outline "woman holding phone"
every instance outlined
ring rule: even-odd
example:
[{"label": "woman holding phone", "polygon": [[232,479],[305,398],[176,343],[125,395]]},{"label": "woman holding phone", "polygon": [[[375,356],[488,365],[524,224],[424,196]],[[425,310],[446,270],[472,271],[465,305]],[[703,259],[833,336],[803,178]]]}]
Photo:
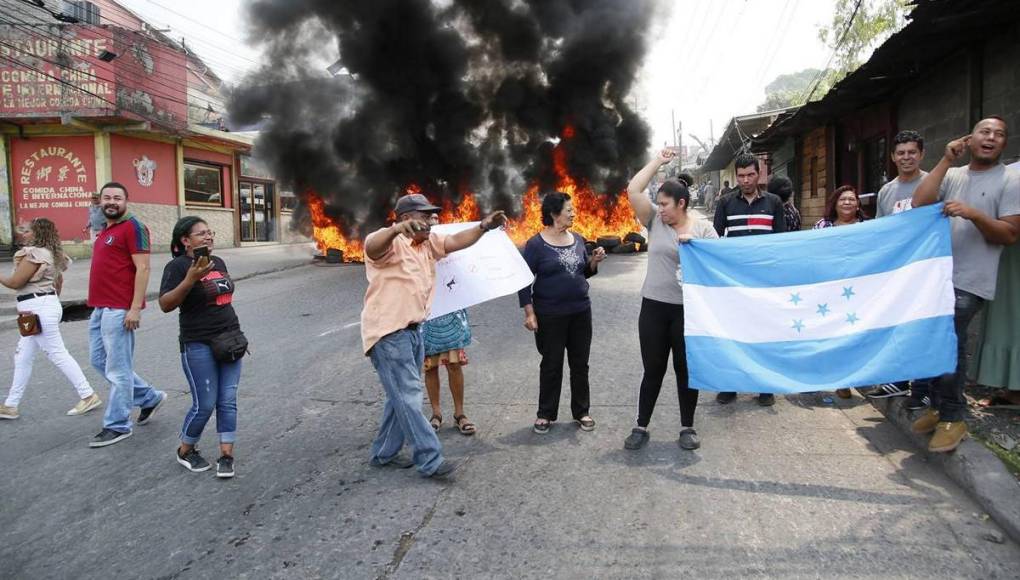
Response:
[{"label": "woman holding phone", "polygon": [[217,477],[228,478],[234,475],[233,448],[236,434],[237,392],[241,369],[240,360],[218,360],[219,349],[213,347],[225,336],[240,336],[240,325],[232,304],[234,286],[222,257],[211,255],[215,235],[204,220],[194,215],[180,218],[174,228],[171,249],[173,258],[164,268],[158,304],[165,313],[179,308],[181,362],[184,373],[190,387],[193,403],[185,417],[180,437],[181,443],[176,453],[176,460],[189,471],[200,472],[210,469],[211,465],[200,454],[196,446],[209,419],[215,410],[221,455],[217,463]]}]

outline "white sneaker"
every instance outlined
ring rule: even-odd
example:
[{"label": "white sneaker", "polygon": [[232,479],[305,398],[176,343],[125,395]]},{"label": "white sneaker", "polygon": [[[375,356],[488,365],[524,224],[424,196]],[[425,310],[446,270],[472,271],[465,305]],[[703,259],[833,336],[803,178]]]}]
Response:
[{"label": "white sneaker", "polygon": [[0,420],[4,419],[11,420],[21,417],[16,407],[11,407],[1,404],[0,405]]},{"label": "white sneaker", "polygon": [[72,416],[82,415],[101,406],[103,401],[94,393],[86,398],[81,400],[71,409],[65,415]]}]

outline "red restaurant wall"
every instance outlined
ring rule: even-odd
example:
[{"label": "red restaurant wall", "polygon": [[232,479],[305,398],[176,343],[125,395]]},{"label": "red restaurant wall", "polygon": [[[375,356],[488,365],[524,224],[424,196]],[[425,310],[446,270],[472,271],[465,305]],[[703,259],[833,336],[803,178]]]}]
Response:
[{"label": "red restaurant wall", "polygon": [[[172,144],[118,135],[111,135],[112,176],[114,181],[120,182],[128,188],[131,202],[177,205],[178,201],[177,184],[176,147]],[[147,167],[151,170],[151,184],[148,180]]]},{"label": "red restaurant wall", "polygon": [[83,136],[36,137],[29,139],[11,138],[11,176],[16,224],[25,226],[35,217],[46,217],[54,222],[63,240],[83,239],[83,229],[87,224],[88,208],[91,204],[91,194],[96,190],[95,159],[95,141],[93,135]]}]

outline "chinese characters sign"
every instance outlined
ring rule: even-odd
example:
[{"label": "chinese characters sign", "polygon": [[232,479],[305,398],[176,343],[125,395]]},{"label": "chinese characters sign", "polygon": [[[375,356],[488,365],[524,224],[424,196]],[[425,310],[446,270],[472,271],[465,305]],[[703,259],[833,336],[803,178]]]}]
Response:
[{"label": "chinese characters sign", "polygon": [[65,137],[41,137],[11,140],[11,171],[14,188],[14,200],[16,220],[20,226],[37,217],[46,217],[54,221],[64,240],[72,240],[82,236],[82,230],[86,223],[92,194],[96,189],[95,174],[95,145],[93,136],[69,136]]}]

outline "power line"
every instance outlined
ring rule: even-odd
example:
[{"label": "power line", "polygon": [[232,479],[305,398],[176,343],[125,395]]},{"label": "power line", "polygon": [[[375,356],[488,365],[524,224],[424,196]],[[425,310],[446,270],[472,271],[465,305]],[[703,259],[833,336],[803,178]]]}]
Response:
[{"label": "power line", "polygon": [[[183,88],[185,101],[157,90],[152,86],[147,89],[152,95],[183,106],[187,109],[193,109],[205,112],[219,112],[212,108],[213,102],[209,99],[194,98],[205,103],[205,107],[188,101],[187,85],[186,76],[179,81],[172,85],[159,82],[157,75],[148,76],[130,66],[120,66],[119,73],[131,73],[132,81],[158,85],[176,92]],[[8,61],[18,66],[23,66],[47,77],[57,80],[64,85],[69,86],[100,99],[118,109],[122,108],[119,104],[58,77],[47,73],[25,62],[8,58]],[[29,58],[34,58],[60,68],[69,68],[64,64],[26,51],[21,47],[0,41],[0,45],[7,46],[16,54],[23,54]],[[38,35],[33,27],[29,26],[26,34],[49,43],[53,39],[60,43],[68,42],[63,36],[50,33],[45,37]],[[75,70],[75,74],[91,77],[100,81],[116,84],[117,81],[95,73],[81,70]],[[161,124],[165,122],[126,107],[126,110]],[[190,114],[186,113],[183,122],[188,123]],[[7,23],[14,27],[18,25]],[[0,12],[6,16],[10,15]]]},{"label": "power line", "polygon": [[[125,12],[123,8],[116,6],[122,12],[116,12],[122,19],[114,19],[110,15],[113,10],[99,13],[101,23],[103,20],[127,32],[146,38],[151,39],[147,34],[134,28],[135,24],[134,20],[138,20],[144,23],[147,21]],[[22,0],[28,7],[35,8],[44,12],[64,23],[82,23],[77,19],[62,13],[53,11],[43,5],[42,6],[31,0]],[[239,74],[244,74],[248,71],[212,58],[199,57],[203,59]],[[224,49],[220,49],[232,56],[243,58]],[[21,14],[30,14],[22,9]],[[10,7],[17,9],[17,4]]]},{"label": "power line", "polygon": [[[137,15],[127,8],[115,4],[111,6],[112,10],[100,13],[100,20],[105,19],[109,22],[130,29],[131,21],[137,19],[144,22],[158,19],[144,16],[141,12]],[[193,36],[190,41],[207,46],[231,57],[245,61],[257,66],[259,63],[231,51],[230,49],[198,36]],[[157,3],[149,0],[153,4],[158,5],[162,8],[187,20],[224,36],[236,44],[242,41],[224,35],[215,29],[183,15]],[[208,62],[214,62],[232,71],[242,73],[247,71],[237,66],[212,58]],[[121,17],[120,21],[115,21],[110,15],[111,12]]]},{"label": "power line", "polygon": [[[703,92],[714,78],[719,69],[723,67],[713,67],[709,75],[705,79],[699,89],[699,94],[703,93]],[[745,1],[744,7],[741,10],[737,17],[734,21],[732,26],[734,29],[738,28],[743,16],[749,5],[749,3]]]},{"label": "power line", "polygon": [[722,19],[723,14],[727,11],[724,2],[718,2],[720,9],[716,16],[708,36],[709,42],[704,43],[696,48],[692,58],[692,62],[696,72],[699,73],[703,70],[702,59],[706,51],[710,45],[711,39],[715,38],[715,34]]},{"label": "power line", "polygon": [[[154,83],[175,92],[178,90],[182,76],[186,81],[188,73],[193,70],[188,66],[186,57],[182,65],[171,61],[163,61],[164,68],[179,69],[181,76],[172,76],[165,71],[154,71],[150,74],[144,72],[137,66],[120,65],[119,71],[130,73],[135,81],[141,83]],[[54,34],[51,28],[56,27],[62,31],[62,25],[41,24],[37,22],[32,23],[22,20],[11,14],[0,11],[0,15],[11,19],[10,25],[20,29],[36,38],[60,42],[66,42],[66,38],[60,34]],[[177,47],[158,38],[154,38],[134,30],[125,29],[118,27],[118,30],[124,30],[139,36],[150,42],[154,42],[161,46],[177,51]],[[207,107],[215,106],[220,107],[221,103],[216,95],[206,95],[206,98],[195,97],[194,100],[204,102]],[[19,10],[19,15],[31,17],[30,13]],[[174,101],[171,95],[159,95]],[[18,10],[18,4],[12,6],[8,4],[7,6]],[[159,82],[160,78],[168,82]],[[126,63],[131,61],[122,61]]]},{"label": "power line", "polygon": [[[188,97],[186,76],[178,81],[169,76],[147,75],[131,66],[122,66],[118,69],[130,80],[139,84],[154,84],[175,92],[183,88],[184,97],[183,101],[170,94],[158,91],[155,87],[150,87],[149,91],[154,95],[172,102],[205,111],[215,103],[208,98],[204,99],[196,97],[195,100],[204,101],[205,107],[187,101]],[[0,41],[4,45],[16,52],[21,53],[30,58],[37,58],[58,67],[67,68],[65,64],[51,60],[41,56],[32,54],[17,46]],[[33,30],[28,30],[24,33],[43,40],[56,39],[59,43],[68,40],[59,35],[51,35],[47,38],[37,35]],[[77,74],[88,75],[105,82],[116,83],[115,79],[104,77],[96,73],[90,73],[86,71],[77,70]],[[175,84],[169,84],[159,81],[159,78],[164,78]],[[4,19],[0,19],[0,23],[5,23]],[[16,28],[16,24],[8,24]],[[0,15],[5,15],[1,10]]]},{"label": "power line", "polygon": [[[61,68],[67,68],[62,64],[37,55],[32,55],[27,53],[15,46],[0,40],[0,46],[5,46],[17,53],[23,54],[31,58],[35,58]],[[202,111],[207,111],[208,109],[199,105],[181,101],[155,91],[151,91],[154,95],[172,102],[183,105],[190,108]],[[76,74],[92,77],[94,79],[107,83],[116,84],[116,81],[99,75],[95,73],[90,73],[86,71],[74,70]],[[52,78],[59,78],[32,67],[28,66],[34,71],[43,73]],[[77,87],[87,93],[88,91],[68,81],[63,81],[71,86]],[[104,99],[118,108],[122,108],[117,103]],[[127,109],[132,112],[136,112],[130,109]]]},{"label": "power line", "polygon": [[758,67],[758,74],[755,81],[755,85],[759,84],[763,81],[767,71],[765,65],[766,61],[771,64],[770,54],[775,54],[782,45],[783,37],[785,33],[779,32],[784,25],[788,25],[790,18],[783,20],[792,0],[786,0],[778,16],[773,35],[768,45],[763,53],[763,58]]},{"label": "power line", "polygon": [[[219,30],[189,17],[166,6],[154,0],[148,0],[148,3],[159,7],[168,12],[188,21],[198,25],[235,43],[242,43],[241,39],[235,38]],[[261,63],[230,52],[231,55],[256,65]],[[219,45],[208,43],[212,46],[219,48]]]},{"label": "power line", "polygon": [[706,33],[707,29],[704,25],[707,21],[710,10],[699,10],[700,19],[697,25],[693,28],[695,36],[691,43],[692,50],[683,52],[680,62],[677,65],[678,70],[682,70],[688,63],[692,54],[705,43],[710,41],[710,39],[702,39],[702,35]]},{"label": "power line", "polygon": [[[50,31],[53,27],[61,27],[65,25],[37,22],[31,22],[23,20],[16,20],[16,17],[8,13],[3,14],[13,20],[11,21],[21,24],[25,27],[34,31],[38,34],[42,34],[52,39],[64,40],[63,36],[59,34],[55,34]],[[31,17],[35,14],[19,9],[17,5],[7,5],[7,7],[17,10],[19,15],[26,17]],[[143,35],[146,40],[157,42],[161,42],[157,39]],[[127,32],[135,32],[122,28],[118,26],[117,29]],[[186,66],[178,66],[181,70],[186,70]],[[89,25],[82,24],[83,28]],[[174,66],[171,62],[167,64]]]},{"label": "power line", "polygon": [[[98,94],[81,87],[45,72],[17,59],[0,54],[0,58],[13,64],[27,68],[39,74],[50,78],[61,84],[96,98],[111,105],[116,109],[120,109],[117,103],[113,102]],[[165,126],[164,122],[160,120],[135,111],[129,111],[156,124]]]},{"label": "power line", "polygon": [[833,59],[845,40],[853,24],[854,20],[863,0],[857,0],[853,11],[847,22],[841,35],[833,49],[827,61],[825,66],[818,74],[812,84],[811,89],[804,101],[806,104],[812,98],[820,82],[822,77],[826,74]]}]

